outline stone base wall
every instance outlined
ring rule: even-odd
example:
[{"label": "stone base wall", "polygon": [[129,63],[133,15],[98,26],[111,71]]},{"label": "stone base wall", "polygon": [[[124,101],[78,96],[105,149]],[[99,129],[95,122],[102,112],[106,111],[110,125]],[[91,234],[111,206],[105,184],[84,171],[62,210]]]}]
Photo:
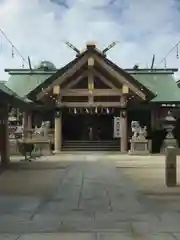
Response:
[{"label": "stone base wall", "polygon": [[18,149],[18,148],[16,140],[10,140],[9,143],[9,151],[10,155],[21,155]]}]

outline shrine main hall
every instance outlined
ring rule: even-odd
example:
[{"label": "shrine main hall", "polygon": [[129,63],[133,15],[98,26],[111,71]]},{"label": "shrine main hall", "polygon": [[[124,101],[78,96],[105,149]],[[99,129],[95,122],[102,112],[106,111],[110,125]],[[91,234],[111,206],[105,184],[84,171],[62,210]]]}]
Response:
[{"label": "shrine main hall", "polygon": [[105,52],[98,50],[94,43],[87,43],[85,50],[78,53],[74,59],[62,68],[58,69],[51,62],[43,61],[36,68],[22,69],[4,69],[10,75],[9,79],[4,85],[27,103],[29,107],[22,113],[23,119],[23,127],[28,130],[40,126],[42,121],[50,121],[50,129],[53,134],[52,143],[53,150],[57,153],[66,150],[110,150],[126,152],[130,149],[130,140],[132,136],[132,131],[131,126],[132,120],[138,122],[141,127],[146,127],[147,131],[147,140],[151,142],[150,147],[150,152],[156,153],[160,152],[165,134],[162,122],[170,110],[176,119],[176,123],[174,131],[174,135],[178,143],[180,138],[179,116],[180,98],[180,90],[174,78],[174,73],[179,69],[142,69],[137,66],[127,69],[123,69],[108,59]]}]

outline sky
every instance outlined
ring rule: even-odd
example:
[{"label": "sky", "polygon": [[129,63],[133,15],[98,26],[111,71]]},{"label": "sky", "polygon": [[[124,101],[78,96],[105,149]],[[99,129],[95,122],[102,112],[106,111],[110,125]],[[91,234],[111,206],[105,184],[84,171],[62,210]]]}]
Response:
[{"label": "sky", "polygon": [[[65,65],[75,57],[75,52],[66,46],[64,41],[69,41],[79,49],[84,49],[87,41],[94,41],[99,49],[103,49],[108,45],[114,41],[118,41],[118,44],[108,52],[107,57],[123,68],[130,68],[137,64],[141,67],[150,67],[153,54],[156,54],[155,63],[155,67],[164,67],[164,63],[159,64],[168,52],[180,39],[180,4],[180,0],[78,0],[0,0],[0,27],[20,52],[26,60],[29,55],[34,68],[42,60],[47,60],[52,62],[59,68]],[[8,80],[8,74],[4,72],[4,68],[20,68],[23,62],[20,56],[15,52],[14,58],[12,58],[12,49],[10,45],[0,33],[0,80]],[[167,67],[179,67],[180,59],[176,59],[176,49],[166,58]],[[179,72],[176,78],[180,78]],[[29,67],[26,63],[24,67]]]}]

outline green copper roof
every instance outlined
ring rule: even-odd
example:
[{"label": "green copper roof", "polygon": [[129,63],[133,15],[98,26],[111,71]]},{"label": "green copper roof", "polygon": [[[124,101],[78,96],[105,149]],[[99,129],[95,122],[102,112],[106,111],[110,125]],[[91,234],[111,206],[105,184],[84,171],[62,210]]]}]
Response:
[{"label": "green copper roof", "polygon": [[[177,85],[173,77],[173,70],[167,71],[160,71],[152,72],[149,70],[140,71],[136,71],[127,69],[127,72],[139,82],[156,95],[152,102],[175,102],[180,101],[180,90]],[[22,98],[25,98],[28,94],[42,83],[57,71],[40,71],[34,70],[36,71],[31,72],[27,69],[28,70],[16,70],[10,70],[9,73],[11,74],[9,80],[5,84],[8,88],[14,92]],[[26,97],[26,101],[28,100]]]},{"label": "green copper roof", "polygon": [[22,101],[26,100],[24,98],[20,98],[15,92],[10,89],[2,82],[0,82],[0,91],[6,94],[7,96],[16,98]]},{"label": "green copper roof", "polygon": [[6,101],[7,101],[13,105],[16,106],[21,107],[19,106],[23,107],[24,105],[24,107],[27,106],[28,101],[27,103],[26,98],[22,98],[20,97],[14,92],[10,89],[2,82],[0,82],[0,93],[4,94]]},{"label": "green copper roof", "polygon": [[32,73],[34,74],[12,74],[6,84],[6,86],[16,93],[18,95],[21,97],[25,97],[26,96],[34,89],[40,84],[45,81],[48,77],[52,75],[53,74],[36,74]]},{"label": "green copper roof", "polygon": [[140,73],[142,74],[133,74],[131,75],[146,87],[150,90],[157,95],[152,101],[153,102],[173,102],[180,101],[180,90],[177,85],[177,84],[174,79],[172,74],[162,73],[155,73],[145,74]]}]

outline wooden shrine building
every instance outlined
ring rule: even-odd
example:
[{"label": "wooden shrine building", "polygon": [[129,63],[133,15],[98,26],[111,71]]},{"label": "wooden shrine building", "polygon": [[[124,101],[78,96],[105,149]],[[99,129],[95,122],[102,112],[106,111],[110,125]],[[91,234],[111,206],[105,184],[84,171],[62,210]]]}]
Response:
[{"label": "wooden shrine building", "polygon": [[[179,109],[180,99],[180,91],[174,79],[173,75],[178,69],[141,69],[137,68],[123,69],[108,59],[103,52],[99,51],[94,43],[88,43],[85,50],[76,56],[76,58],[60,69],[56,69],[52,63],[44,61],[35,69],[5,69],[11,75],[6,85],[20,97],[29,99],[33,103],[43,106],[41,110],[26,111],[25,116],[26,128],[32,128],[39,124],[41,120],[47,120],[51,121],[51,128],[54,129],[54,147],[55,153],[65,149],[70,143],[70,149],[74,149],[83,150],[84,144],[91,146],[95,151],[98,143],[99,148],[106,146],[103,150],[107,150],[111,144],[115,149],[125,153],[129,148],[129,139],[132,135],[131,126],[131,121],[138,121],[143,126],[147,126],[148,134],[148,138],[152,140],[152,152],[159,152],[164,135],[164,133],[161,125],[161,121],[169,109]],[[114,138],[114,117],[120,117],[120,138]],[[175,133],[177,139],[180,134],[178,124]],[[106,143],[110,145],[102,145]]]}]

